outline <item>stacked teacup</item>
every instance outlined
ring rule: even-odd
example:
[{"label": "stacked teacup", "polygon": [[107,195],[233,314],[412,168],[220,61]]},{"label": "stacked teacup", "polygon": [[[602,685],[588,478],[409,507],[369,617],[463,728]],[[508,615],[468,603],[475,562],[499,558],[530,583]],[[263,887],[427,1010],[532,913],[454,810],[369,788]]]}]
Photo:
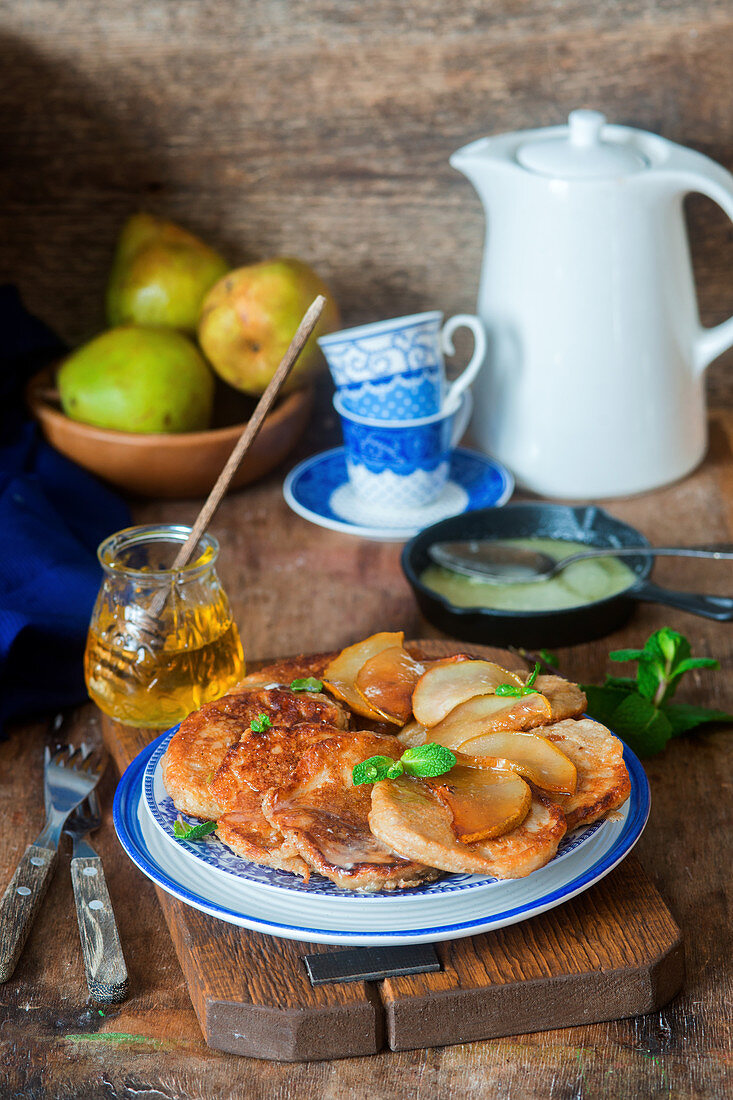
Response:
[{"label": "stacked teacup", "polygon": [[[348,475],[353,492],[364,503],[388,512],[421,508],[437,499],[448,480],[451,453],[466,429],[472,409],[469,388],[484,360],[487,341],[482,323],[473,315],[455,315],[444,325],[441,311],[433,311],[375,323],[326,335],[318,340],[337,388],[333,404],[341,418]],[[458,327],[468,327],[474,335],[474,354],[457,380],[447,383],[443,354],[454,355],[453,334]]]}]

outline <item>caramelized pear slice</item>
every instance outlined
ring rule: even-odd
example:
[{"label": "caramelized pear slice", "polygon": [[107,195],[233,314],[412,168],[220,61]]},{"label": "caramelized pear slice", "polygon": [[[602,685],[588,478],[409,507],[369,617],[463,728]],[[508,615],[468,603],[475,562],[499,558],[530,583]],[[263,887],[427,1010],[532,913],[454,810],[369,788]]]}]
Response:
[{"label": "caramelized pear slice", "polygon": [[552,859],[567,828],[563,811],[542,792],[533,792],[532,805],[525,821],[504,835],[468,846],[460,843],[453,832],[450,811],[422,779],[403,776],[396,780],[386,780],[373,785],[369,823],[372,833],[403,856],[449,872],[487,874],[503,879],[524,877],[546,864]]},{"label": "caramelized pear slice", "polygon": [[428,728],[437,725],[456,707],[474,697],[494,694],[497,686],[506,682],[520,688],[524,682],[517,675],[492,662],[480,660],[471,660],[459,662],[443,661],[437,662],[425,672],[416,685],[412,700],[413,713],[417,721]]},{"label": "caramelized pear slice", "polygon": [[515,773],[509,772],[483,771],[473,767],[457,766],[444,776],[426,781],[431,788],[452,814],[452,829],[460,843],[469,844],[503,835],[523,822],[529,811],[532,801],[531,791],[527,783]]},{"label": "caramelized pear slice", "polygon": [[355,684],[357,691],[370,707],[378,711],[385,720],[401,725],[407,722],[412,713],[412,697],[415,685],[425,670],[425,666],[411,657],[401,646],[393,646],[379,652],[365,662],[357,674]]},{"label": "caramelized pear slice", "polygon": [[535,733],[500,730],[480,735],[462,743],[460,750],[460,761],[477,768],[500,769],[510,768],[545,791],[566,794],[574,794],[577,783],[577,771],[573,761],[552,742]]},{"label": "caramelized pear slice", "polygon": [[379,632],[345,649],[324,669],[322,678],[324,685],[334,696],[347,704],[354,712],[376,721],[381,721],[385,717],[382,713],[366,701],[356,688],[356,679],[360,670],[365,663],[385,649],[402,646],[404,633]]},{"label": "caramelized pear slice", "polygon": [[500,730],[522,730],[550,722],[552,713],[548,700],[538,692],[519,698],[489,695],[475,697],[457,706],[441,722],[429,729],[429,739],[452,749],[462,749],[465,743],[481,735]]},{"label": "caramelized pear slice", "polygon": [[428,740],[426,728],[413,720],[403,727],[403,729],[397,734],[397,738],[401,743],[407,747],[415,747],[423,744]]}]

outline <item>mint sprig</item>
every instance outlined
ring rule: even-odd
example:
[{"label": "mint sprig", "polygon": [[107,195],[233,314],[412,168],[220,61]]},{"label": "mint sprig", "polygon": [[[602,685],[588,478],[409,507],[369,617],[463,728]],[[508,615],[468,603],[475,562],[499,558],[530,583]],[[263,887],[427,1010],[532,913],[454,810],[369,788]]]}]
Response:
[{"label": "mint sprig", "polygon": [[388,778],[396,778],[404,772],[402,764],[390,757],[378,755],[369,758],[354,766],[352,770],[352,779],[353,785],[378,782]]},{"label": "mint sprig", "polygon": [[524,685],[516,685],[509,683],[504,683],[497,685],[495,692],[496,696],[520,698],[532,694],[539,694],[539,691],[533,686],[536,680],[540,667],[540,663],[536,662],[532,672]]},{"label": "mint sprig", "polygon": [[173,833],[177,840],[197,840],[215,831],[217,825],[217,821],[208,821],[192,826],[186,825],[179,817],[174,823]]},{"label": "mint sprig", "polygon": [[403,774],[410,776],[424,778],[434,777],[447,773],[456,763],[456,756],[448,749],[436,743],[428,743],[420,746],[408,748],[397,761],[385,756],[373,756],[359,763],[352,769],[352,781],[355,786],[365,783],[373,783],[396,778]]},{"label": "mint sprig", "polygon": [[294,692],[308,691],[309,692],[321,692],[323,688],[322,681],[314,677],[298,678],[292,680],[290,686],[290,690]]},{"label": "mint sprig", "polygon": [[643,649],[627,649],[612,651],[608,657],[615,662],[638,662],[636,678],[607,675],[603,686],[581,685],[587,697],[590,716],[608,726],[628,743],[639,756],[647,757],[663,750],[670,739],[706,723],[733,721],[733,715],[717,710],[686,704],[674,704],[670,702],[684,673],[700,668],[714,669],[720,667],[717,660],[710,658],[692,658],[689,640],[669,628],[663,628],[649,637]]},{"label": "mint sprig", "polygon": [[261,733],[271,728],[273,724],[270,718],[265,713],[261,713],[250,721],[250,729],[252,732]]}]

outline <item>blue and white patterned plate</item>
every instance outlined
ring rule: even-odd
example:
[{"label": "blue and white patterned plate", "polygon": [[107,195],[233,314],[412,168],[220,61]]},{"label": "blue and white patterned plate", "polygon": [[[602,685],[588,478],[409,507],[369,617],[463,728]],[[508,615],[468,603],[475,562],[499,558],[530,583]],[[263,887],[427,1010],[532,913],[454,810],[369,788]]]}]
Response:
[{"label": "blue and white patterned plate", "polygon": [[[173,831],[174,823],[179,816],[190,825],[198,824],[198,819],[179,813],[164,786],[162,772],[162,758],[178,725],[164,737],[147,762],[143,776],[143,790],[144,808],[167,842],[189,858],[205,865],[215,872],[234,879],[234,884],[286,891],[299,895],[308,903],[313,899],[327,898],[337,903],[344,901],[353,906],[356,902],[397,904],[408,901],[417,902],[473,889],[499,886],[502,881],[487,875],[450,874],[438,881],[421,887],[385,895],[362,893],[341,889],[331,881],[316,873],[312,874],[308,882],[289,872],[255,864],[236,855],[213,834],[192,843],[175,839]],[[576,830],[563,839],[553,862],[563,859],[591,838],[605,823],[599,822]]]},{"label": "blue and white patterned plate", "polygon": [[285,478],[283,490],[286,501],[297,514],[322,527],[382,541],[403,541],[410,538],[425,527],[442,519],[477,509],[503,505],[510,499],[514,488],[513,477],[502,465],[485,456],[461,447],[452,452],[447,483],[438,498],[430,504],[416,509],[405,508],[389,511],[366,504],[356,496],[349,482],[343,446],[313,456],[296,466]]},{"label": "blue and white patterned plate", "polygon": [[149,760],[169,734],[163,734],[140,754],[124,773],[115,795],[114,821],[119,839],[133,862],[161,888],[196,909],[236,925],[283,938],[336,944],[373,945],[427,942],[458,938],[510,925],[548,910],[582,892],[613,869],[632,848],[644,828],[649,813],[649,787],[643,770],[636,757],[627,750],[625,756],[631,779],[631,797],[621,813],[563,858],[522,879],[508,880],[478,889],[465,889],[442,896],[422,896],[419,906],[386,896],[364,899],[366,905],[334,905],[335,897],[313,898],[313,907],[304,905],[307,895],[289,890],[263,890],[239,883],[230,875],[223,875],[167,840],[147,809],[143,795],[143,776]]}]

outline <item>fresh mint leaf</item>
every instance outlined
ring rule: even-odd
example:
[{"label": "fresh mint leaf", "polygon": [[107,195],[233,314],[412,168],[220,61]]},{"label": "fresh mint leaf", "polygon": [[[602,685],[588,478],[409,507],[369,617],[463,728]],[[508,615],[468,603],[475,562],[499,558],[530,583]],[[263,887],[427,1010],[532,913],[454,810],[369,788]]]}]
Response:
[{"label": "fresh mint leaf", "polygon": [[294,692],[308,691],[309,692],[321,692],[323,688],[322,681],[314,677],[297,678],[292,681],[290,685],[290,690]]},{"label": "fresh mint leaf", "polygon": [[678,661],[690,656],[691,650],[688,640],[682,635],[668,628],[662,628],[652,636],[659,648],[662,655],[672,668]]},{"label": "fresh mint leaf", "polygon": [[378,755],[367,759],[354,766],[352,773],[352,782],[354,786],[366,783],[373,783],[386,779],[395,762],[391,757]]},{"label": "fresh mint leaf", "polygon": [[533,670],[524,685],[517,685],[510,683],[505,683],[497,685],[495,689],[495,694],[500,697],[512,697],[519,698],[531,694],[539,694],[539,690],[533,687],[540,669],[540,663],[536,662]]},{"label": "fresh mint leaf", "polygon": [[625,740],[640,757],[647,757],[661,751],[672,736],[672,726],[663,713],[649,700],[639,695],[634,694],[628,696],[615,710],[613,718],[613,732]]},{"label": "fresh mint leaf", "polygon": [[401,760],[406,774],[416,777],[436,777],[449,771],[456,763],[456,758],[452,751],[436,743],[427,743],[420,746],[409,748],[403,753]]},{"label": "fresh mint leaf", "polygon": [[684,636],[668,628],[662,628],[648,638],[644,648],[645,655],[650,658],[657,658],[662,666],[670,670],[677,661],[682,660],[690,656],[691,651],[689,642]]},{"label": "fresh mint leaf", "polygon": [[636,649],[623,649],[609,652],[609,659],[616,662],[625,662],[639,660],[643,655],[644,651]]},{"label": "fresh mint leaf", "polygon": [[507,683],[503,683],[496,686],[495,691],[495,695],[502,697],[514,697],[519,698],[522,693],[522,689],[517,685]]},{"label": "fresh mint leaf", "polygon": [[595,720],[613,729],[615,712],[624,700],[635,693],[635,688],[630,691],[613,687],[588,685],[580,685],[587,698],[587,713]]},{"label": "fresh mint leaf", "polygon": [[628,677],[615,677],[607,674],[603,687],[606,688],[618,688],[626,690],[635,691],[637,686],[637,682],[634,678]]},{"label": "fresh mint leaf", "polygon": [[699,668],[719,668],[719,664],[716,660],[709,658],[693,658],[689,657],[682,660],[674,666],[672,672],[668,675],[666,688],[661,701],[666,704],[674,695],[682,677],[687,672]]},{"label": "fresh mint leaf", "polygon": [[495,695],[502,697],[520,697],[521,689],[519,686],[508,683],[503,683],[496,686],[495,691]]},{"label": "fresh mint leaf", "polygon": [[214,832],[217,826],[217,821],[207,821],[194,826],[188,826],[179,818],[174,823],[174,835],[177,839],[193,841],[201,838]]},{"label": "fresh mint leaf", "polygon": [[399,760],[384,756],[375,756],[359,763],[352,769],[352,781],[354,785],[379,782],[385,779],[394,779],[404,774],[416,777],[431,777],[443,774],[451,769],[456,763],[456,756],[443,746],[433,743],[406,749]]},{"label": "fresh mint leaf", "polygon": [[670,704],[663,707],[663,712],[672,729],[672,736],[676,737],[703,724],[733,722],[733,715],[723,711],[711,710],[690,704]]},{"label": "fresh mint leaf", "polygon": [[271,728],[273,724],[270,718],[265,713],[260,713],[256,718],[252,719],[250,726],[251,732],[261,733],[266,731]]},{"label": "fresh mint leaf", "polygon": [[647,639],[643,650],[628,649],[613,651],[609,656],[614,661],[638,661],[636,681],[626,677],[608,677],[602,687],[584,686],[588,701],[588,714],[611,728],[628,742],[640,756],[648,756],[663,749],[669,739],[706,722],[733,721],[733,717],[723,712],[686,704],[670,704],[683,674],[698,668],[719,668],[719,663],[713,658],[693,658],[689,641],[685,636],[669,628],[662,628]]},{"label": "fresh mint leaf", "polygon": [[544,663],[556,669],[558,668],[559,664],[557,656],[547,649],[542,648],[539,652],[539,656]]},{"label": "fresh mint leaf", "polygon": [[654,657],[643,656],[639,662],[637,673],[637,682],[639,694],[651,701],[659,704],[664,696],[667,684],[665,667]]},{"label": "fresh mint leaf", "polygon": [[687,658],[674,666],[673,672],[675,677],[680,676],[686,672],[698,668],[720,669],[719,661],[712,658]]}]

